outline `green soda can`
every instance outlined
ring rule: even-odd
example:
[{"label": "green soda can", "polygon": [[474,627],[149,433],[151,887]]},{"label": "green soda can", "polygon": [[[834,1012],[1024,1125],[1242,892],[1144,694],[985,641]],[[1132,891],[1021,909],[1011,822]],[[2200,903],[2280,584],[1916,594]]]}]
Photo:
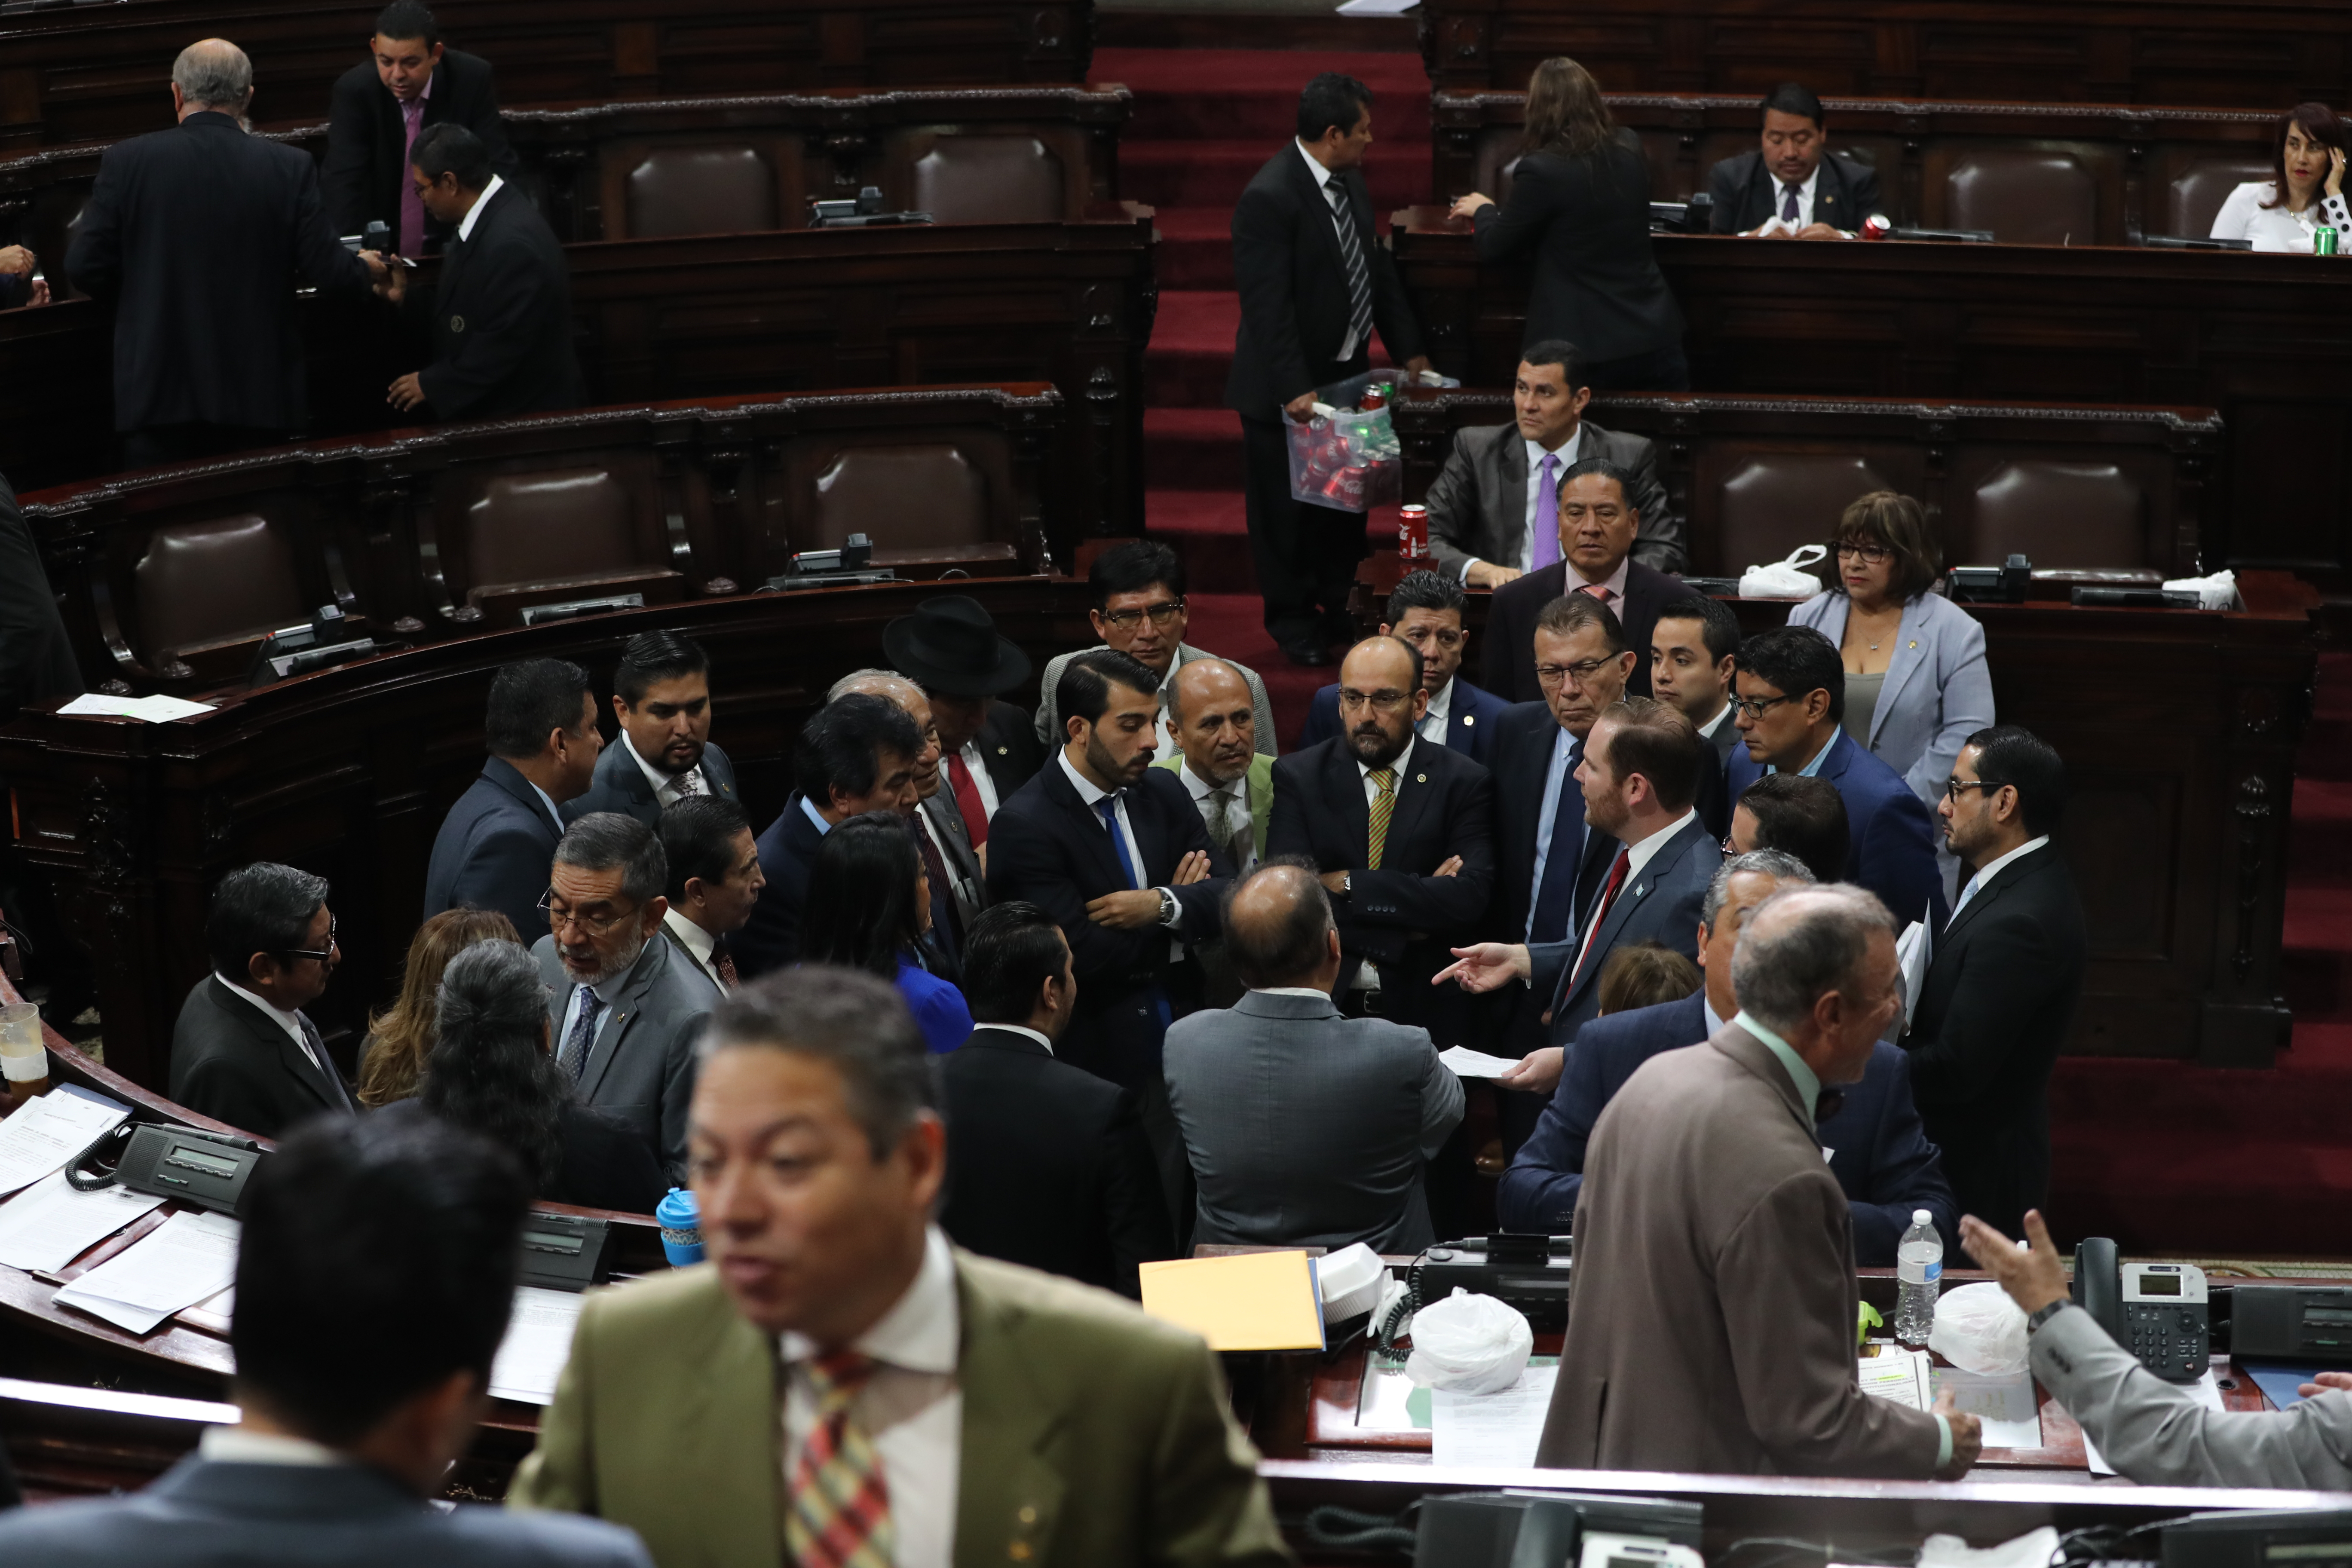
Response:
[{"label": "green soda can", "polygon": [[2333,256],[2338,254],[2338,231],[2332,226],[2322,226],[2315,232],[2315,254],[2321,256]]}]

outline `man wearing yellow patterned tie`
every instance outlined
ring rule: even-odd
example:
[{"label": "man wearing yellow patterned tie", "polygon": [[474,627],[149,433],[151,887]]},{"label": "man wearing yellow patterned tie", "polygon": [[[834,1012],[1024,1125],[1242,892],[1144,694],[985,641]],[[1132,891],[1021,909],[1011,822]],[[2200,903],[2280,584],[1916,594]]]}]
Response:
[{"label": "man wearing yellow patterned tie", "polygon": [[713,1014],[694,1105],[688,1163],[710,1260],[590,1297],[537,1448],[516,1475],[511,1505],[588,1513],[634,1527],[664,1568],[981,1568],[1144,1563],[1267,1568],[1288,1563],[1249,1443],[1232,1417],[1216,1359],[1199,1338],[1150,1319],[1112,1294],[956,1250],[930,1219],[944,1173],[944,1137],[923,1045],[894,989],[866,975],[813,965],[753,982]]}]

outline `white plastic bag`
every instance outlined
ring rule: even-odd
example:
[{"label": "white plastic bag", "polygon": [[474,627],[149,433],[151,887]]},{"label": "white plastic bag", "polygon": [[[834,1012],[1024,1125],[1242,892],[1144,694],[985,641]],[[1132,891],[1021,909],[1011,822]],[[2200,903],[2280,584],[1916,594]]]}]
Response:
[{"label": "white plastic bag", "polygon": [[2232,570],[2225,569],[2211,575],[2165,581],[2161,585],[2164,590],[2191,592],[2199,594],[2201,609],[2219,611],[2237,610],[2243,607]]},{"label": "white plastic bag", "polygon": [[1410,1325],[1413,1347],[1404,1370],[1414,1385],[1480,1394],[1500,1392],[1517,1383],[1532,1352],[1532,1330],[1525,1315],[1491,1296],[1469,1293],[1457,1288],[1450,1298],[1421,1308]]},{"label": "white plastic bag", "polygon": [[1999,1285],[1989,1281],[1960,1286],[1944,1292],[1937,1301],[1928,1346],[1963,1372],[1990,1376],[2012,1376],[2027,1367],[2029,1332],[2025,1315]]},{"label": "white plastic bag", "polygon": [[1739,595],[1744,598],[1809,599],[1826,591],[1821,578],[1805,569],[1827,558],[1827,546],[1817,543],[1801,546],[1782,562],[1748,567],[1739,580]]}]

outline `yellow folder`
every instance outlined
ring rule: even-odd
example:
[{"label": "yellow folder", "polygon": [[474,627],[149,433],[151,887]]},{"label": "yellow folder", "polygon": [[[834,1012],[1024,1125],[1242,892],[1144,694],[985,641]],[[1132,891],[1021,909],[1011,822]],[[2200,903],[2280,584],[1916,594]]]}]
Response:
[{"label": "yellow folder", "polygon": [[1140,1264],[1141,1301],[1146,1312],[1200,1333],[1217,1351],[1318,1350],[1325,1347],[1321,1311],[1312,1261],[1305,1251],[1280,1251]]}]

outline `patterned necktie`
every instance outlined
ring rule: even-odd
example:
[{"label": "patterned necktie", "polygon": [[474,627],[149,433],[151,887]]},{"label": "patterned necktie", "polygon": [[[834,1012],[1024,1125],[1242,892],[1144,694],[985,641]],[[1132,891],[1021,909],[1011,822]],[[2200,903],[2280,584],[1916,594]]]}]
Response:
[{"label": "patterned necktie", "polygon": [[679,799],[703,795],[707,793],[703,784],[700,770],[698,766],[674,777],[675,798]]},{"label": "patterned necktie", "polygon": [[711,959],[712,970],[730,992],[735,990],[740,983],[735,962],[724,938],[715,938]]},{"label": "patterned necktie", "polygon": [[1795,224],[1799,219],[1799,206],[1800,186],[1792,184],[1784,185],[1784,200],[1780,215],[1781,221]]},{"label": "patterned necktie", "polygon": [[887,1480],[870,1436],[850,1418],[853,1403],[877,1368],[870,1357],[845,1352],[814,1358],[805,1367],[818,1409],[794,1468],[784,1531],[787,1556],[797,1568],[893,1568],[896,1539]]},{"label": "patterned necktie", "polygon": [[1362,353],[1368,344],[1372,330],[1372,306],[1366,261],[1339,180],[1335,176],[1325,184],[1325,195],[1330,204],[1346,265],[1350,300],[1349,336],[1354,353]]},{"label": "patterned necktie", "polygon": [[564,1042],[560,1062],[575,1083],[581,1080],[600,1016],[605,1005],[596,992],[586,986],[578,987],[581,1002],[579,1014]]},{"label": "patterned necktie", "polygon": [[1573,991],[1596,944],[1599,929],[1605,921],[1630,869],[1630,850],[1621,849],[1597,904],[1574,970],[1562,994]]},{"label": "patterned necktie", "polygon": [[1539,571],[1561,559],[1559,542],[1557,478],[1559,461],[1557,454],[1546,453],[1539,466],[1538,491],[1531,546],[1530,569]]},{"label": "patterned necktie", "polygon": [[1609,590],[1604,584],[1585,584],[1580,585],[1580,591],[1588,595],[1597,601],[1606,605],[1610,595]]},{"label": "patterned necktie", "polygon": [[425,212],[409,173],[414,145],[421,129],[425,101],[421,96],[400,105],[404,125],[404,144],[398,184],[400,191],[398,247],[401,255],[413,258],[422,256]]},{"label": "patterned necktie", "polygon": [[1396,775],[1393,768],[1382,767],[1370,771],[1368,776],[1377,791],[1369,809],[1366,869],[1381,869],[1395,803]]},{"label": "patterned necktie", "polygon": [[1231,855],[1235,831],[1232,813],[1236,801],[1237,784],[1229,784],[1213,789],[1204,805],[1204,826],[1213,846]]},{"label": "patterned necktie", "polygon": [[954,885],[940,850],[933,842],[927,823],[912,822],[909,826],[927,876],[935,905],[942,906],[950,930],[939,934],[961,950],[961,933],[960,928],[961,914],[953,893]]},{"label": "patterned necktie", "polygon": [[990,821],[971,772],[960,754],[950,754],[946,759],[950,784],[959,813],[966,827],[970,840],[975,847],[986,844]]}]

